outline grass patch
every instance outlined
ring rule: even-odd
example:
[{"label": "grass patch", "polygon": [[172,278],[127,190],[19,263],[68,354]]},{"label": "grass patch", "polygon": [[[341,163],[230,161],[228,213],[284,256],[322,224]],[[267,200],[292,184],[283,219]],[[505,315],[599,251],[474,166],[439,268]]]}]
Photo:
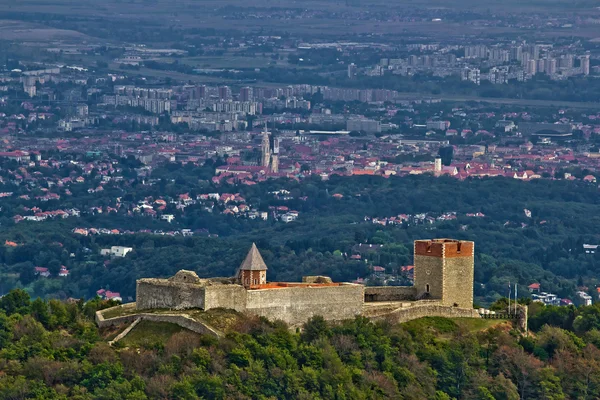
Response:
[{"label": "grass patch", "polygon": [[455,318],[451,320],[456,323],[460,327],[465,330],[474,333],[484,331],[490,328],[508,323],[508,320],[499,319],[459,318]]},{"label": "grass patch", "polygon": [[473,334],[484,331],[493,327],[500,326],[509,326],[510,322],[508,320],[496,319],[462,318],[426,317],[400,324],[405,329],[414,337],[428,337],[432,340],[441,341],[449,341],[459,332],[467,332]]},{"label": "grass patch", "polygon": [[179,311],[167,309],[151,309],[139,310],[134,307],[128,308],[118,307],[114,307],[114,308],[104,312],[103,315],[105,319],[109,319],[122,316],[133,315],[142,313],[149,314],[185,314],[187,311]]},{"label": "grass patch", "polygon": [[129,325],[129,324],[124,323],[126,324],[122,324],[114,326],[110,326],[103,328],[102,327],[99,331],[100,336],[103,340],[108,341],[115,339],[120,333],[126,329]]},{"label": "grass patch", "polygon": [[189,313],[190,317],[198,321],[203,322],[212,327],[222,332],[227,332],[231,330],[242,322],[243,322],[246,317],[242,314],[230,309],[220,308],[217,308],[206,311],[197,310]]},{"label": "grass patch", "polygon": [[144,347],[149,348],[164,344],[171,336],[177,333],[185,331],[192,332],[175,324],[163,322],[157,322],[142,320],[139,324],[135,326],[131,332],[121,340],[122,344],[126,346],[139,347]]},{"label": "grass patch", "polygon": [[457,323],[451,319],[442,317],[425,317],[413,320],[403,323],[402,326],[409,331],[417,333],[418,332],[443,333],[451,333],[456,331],[460,328]]},{"label": "grass patch", "polygon": [[[171,310],[173,309],[152,309],[138,310],[135,308],[128,308],[116,307],[103,313],[104,319],[109,319],[124,316],[140,314],[156,314],[185,315],[195,320],[206,324],[222,332],[228,332],[234,330],[238,327],[243,325],[248,319],[248,317],[232,309],[218,308],[211,309],[206,311],[199,309]],[[143,321],[138,327],[134,328],[134,332],[142,324],[147,321]]]}]

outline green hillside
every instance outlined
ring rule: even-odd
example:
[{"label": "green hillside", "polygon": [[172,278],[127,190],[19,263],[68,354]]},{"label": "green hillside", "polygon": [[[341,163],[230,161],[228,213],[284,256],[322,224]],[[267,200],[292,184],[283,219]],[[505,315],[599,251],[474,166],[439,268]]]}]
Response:
[{"label": "green hillside", "polygon": [[525,337],[513,330],[508,322],[493,320],[426,318],[399,325],[374,323],[362,317],[331,326],[318,316],[307,322],[300,333],[292,331],[284,324],[250,317],[220,338],[198,335],[169,324],[141,322],[122,341],[111,347],[107,343],[123,328],[98,331],[92,319],[95,311],[114,305],[103,301],[71,302],[31,300],[25,292],[16,289],[0,299],[0,399],[354,399],[534,399],[598,398],[600,394],[600,305],[579,308],[530,306],[532,335]]}]

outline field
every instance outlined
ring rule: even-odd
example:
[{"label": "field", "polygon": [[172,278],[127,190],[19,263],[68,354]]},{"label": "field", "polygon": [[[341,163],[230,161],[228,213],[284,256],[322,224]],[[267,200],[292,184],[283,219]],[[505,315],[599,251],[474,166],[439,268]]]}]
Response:
[{"label": "field", "polygon": [[173,335],[177,333],[184,332],[193,333],[175,324],[161,322],[141,321],[138,325],[133,328],[130,333],[119,342],[120,345],[136,347],[145,346],[150,346],[155,343],[164,343]]},{"label": "field", "polygon": [[417,319],[401,324],[408,330],[425,334],[434,334],[443,337],[450,338],[451,334],[461,331],[473,333],[484,331],[493,327],[500,326],[505,326],[509,328],[512,326],[509,321],[500,319],[459,318],[427,317]]},{"label": "field", "polygon": [[[126,2],[115,0],[102,1],[82,0],[76,3],[64,0],[21,0],[17,1],[1,0],[6,5],[0,9],[0,18],[19,20],[26,16],[43,14],[49,17],[66,17],[69,22],[82,21],[82,31],[97,25],[99,29],[106,28],[105,21],[143,28],[152,25],[167,27],[210,29],[225,31],[257,32],[262,29],[265,34],[284,33],[299,34],[322,38],[339,37],[350,34],[371,34],[402,37],[406,35],[444,38],[471,35],[481,36],[506,34],[513,35],[523,31],[512,25],[498,27],[489,25],[493,21],[490,12],[508,13],[515,15],[522,13],[544,14],[563,11],[585,17],[572,29],[547,28],[526,31],[528,35],[535,35],[539,37],[578,36],[594,38],[598,36],[597,26],[585,20],[599,14],[594,2],[586,0],[575,3],[564,0],[544,1],[517,1],[499,2],[490,0],[480,1],[405,0],[395,1],[371,0],[367,1],[347,0],[319,0],[302,2],[295,0],[252,0],[244,2],[229,0],[222,1],[212,0],[130,0]],[[483,17],[468,24],[444,19],[440,22],[433,22],[429,19],[415,21],[373,18],[372,16],[393,13],[400,16],[417,8],[425,10],[433,17],[438,10],[441,18],[448,12],[482,13]],[[43,39],[44,31],[30,30],[28,34]],[[268,14],[282,11],[274,17]],[[55,36],[61,32],[50,32]]]},{"label": "field", "polygon": [[29,23],[16,20],[0,20],[0,39],[6,41],[10,40],[29,41],[42,41],[46,42],[52,40],[65,40],[69,41],[74,40],[82,41],[91,39],[88,36],[80,32],[64,29],[50,28],[40,24]]}]

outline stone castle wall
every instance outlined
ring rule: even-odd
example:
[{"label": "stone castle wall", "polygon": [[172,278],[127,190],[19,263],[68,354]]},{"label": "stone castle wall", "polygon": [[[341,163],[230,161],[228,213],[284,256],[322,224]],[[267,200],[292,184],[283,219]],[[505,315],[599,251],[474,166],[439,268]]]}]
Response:
[{"label": "stone castle wall", "polygon": [[[192,308],[207,310],[214,308],[226,308],[241,312],[247,312],[268,318],[272,320],[279,319],[291,325],[299,325],[315,315],[320,315],[329,320],[339,320],[350,319],[361,314],[365,296],[363,285],[343,284],[339,286],[288,287],[246,290],[242,285],[228,284],[205,285],[205,282],[195,283],[184,283],[179,281],[160,279],[140,279],[137,283],[137,291],[136,308],[141,311],[148,309],[171,309],[182,310]],[[409,288],[398,287],[388,291],[379,289],[380,294],[386,293],[386,298],[409,298],[414,291]]]},{"label": "stone castle wall", "polygon": [[381,286],[377,287],[364,287],[365,302],[378,302],[401,301],[408,301],[415,300],[417,292],[414,286]]},{"label": "stone castle wall", "polygon": [[293,287],[274,289],[251,290],[247,292],[246,311],[273,320],[279,319],[293,326],[302,324],[312,317],[318,315],[322,316],[327,320],[340,320],[351,319],[358,315],[361,315],[364,301],[364,290],[361,285],[345,284],[340,286],[320,287]]},{"label": "stone castle wall", "polygon": [[243,286],[231,284],[233,285],[223,285],[207,286],[205,292],[204,309],[207,310],[213,308],[228,308],[240,312],[244,312],[246,309],[246,305],[247,291]]},{"label": "stone castle wall", "polygon": [[[209,335],[217,337],[221,336],[221,333],[200,321],[193,319],[187,315],[183,314],[159,314],[139,313],[111,318],[104,319],[104,313],[115,308],[109,308],[96,312],[96,322],[99,328],[133,323],[136,320],[144,320],[158,322],[172,323],[197,333]],[[135,303],[129,303],[123,306],[134,309],[135,307]]]},{"label": "stone castle wall", "polygon": [[401,309],[376,317],[372,317],[372,319],[381,320],[385,320],[392,323],[403,323],[415,319],[426,317],[433,317],[433,316],[449,318],[481,318],[476,309],[454,307],[436,304],[428,304],[425,302],[422,304],[416,304],[406,308]]},{"label": "stone castle wall", "polygon": [[205,286],[194,283],[186,283],[161,279],[141,279],[137,281],[136,290],[136,300],[137,308],[141,310],[146,309],[154,309],[158,308],[167,309],[177,309],[196,308],[205,309]]}]

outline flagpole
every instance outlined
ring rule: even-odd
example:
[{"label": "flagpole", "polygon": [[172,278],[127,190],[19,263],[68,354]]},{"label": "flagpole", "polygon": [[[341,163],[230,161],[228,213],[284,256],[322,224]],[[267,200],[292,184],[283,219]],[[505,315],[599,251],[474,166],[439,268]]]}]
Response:
[{"label": "flagpole", "polygon": [[508,286],[509,290],[508,299],[508,314],[510,314],[511,310],[511,304],[510,306],[511,300],[511,284],[509,280],[509,284]]},{"label": "flagpole", "polygon": [[515,284],[515,316],[517,313],[517,287],[518,287],[516,283]]}]

